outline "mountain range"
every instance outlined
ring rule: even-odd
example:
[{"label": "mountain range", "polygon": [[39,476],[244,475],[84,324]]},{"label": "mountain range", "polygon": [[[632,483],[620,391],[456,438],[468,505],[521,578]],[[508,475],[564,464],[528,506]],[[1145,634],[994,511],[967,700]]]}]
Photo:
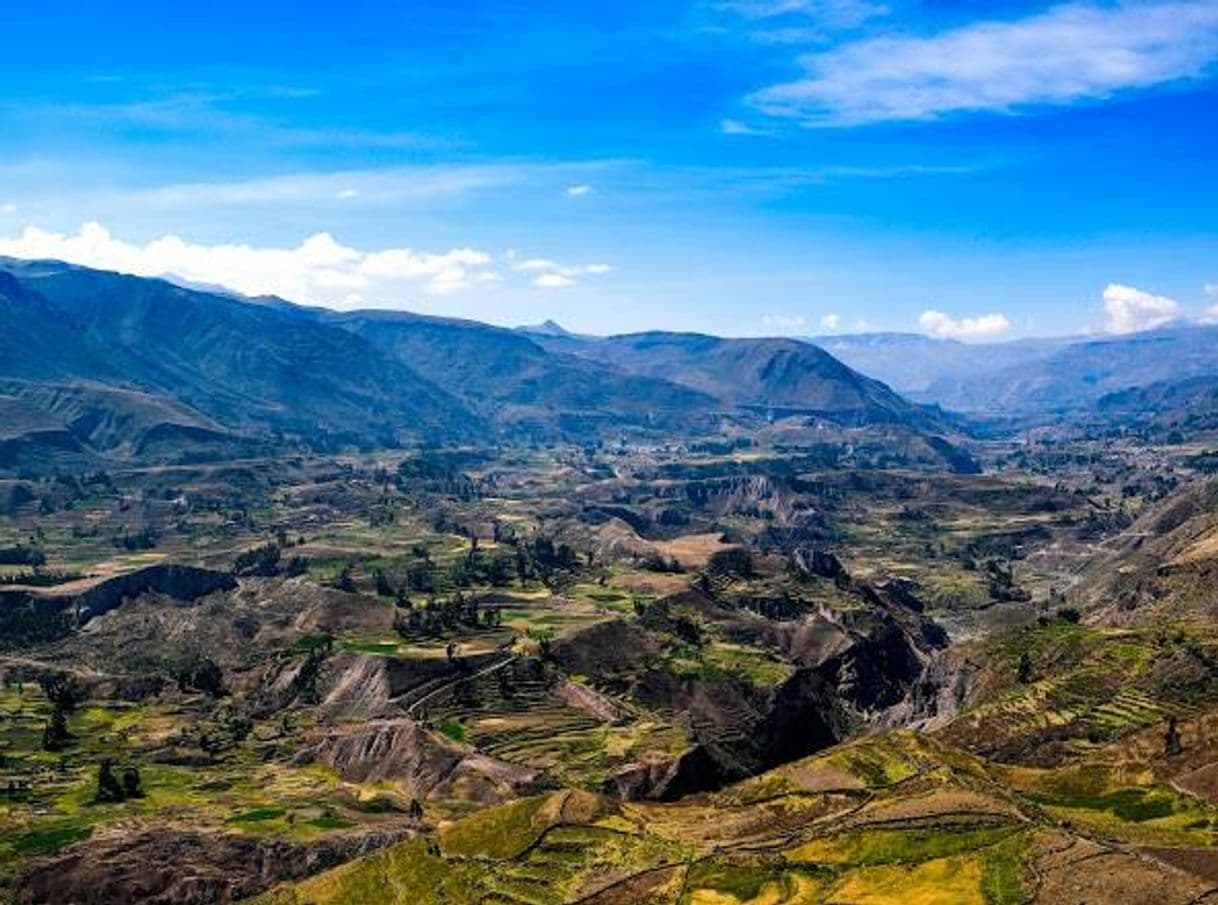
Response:
[{"label": "mountain range", "polygon": [[1108,394],[1159,383],[1218,375],[1218,326],[1177,326],[1127,335],[1076,340],[1045,356],[964,377],[941,378],[918,396],[960,411],[1002,411],[1020,413],[1053,414],[1091,410]]},{"label": "mountain range", "polygon": [[910,333],[876,332],[807,337],[806,341],[823,349],[853,368],[885,382],[899,392],[915,397],[937,401],[946,395],[942,389],[955,381],[965,381],[977,375],[1020,366],[1049,357],[1072,342],[1069,338],[1026,339],[1007,342],[977,344]]},{"label": "mountain range", "polygon": [[11,467],[42,460],[50,449],[54,459],[224,457],[273,449],[337,450],[501,438],[578,439],[621,435],[626,430],[681,437],[715,427],[725,418],[745,421],[796,414],[848,426],[883,424],[932,435],[950,429],[939,412],[906,400],[879,381],[865,377],[813,346],[792,340],[731,340],[693,334],[654,333],[595,340],[571,336],[559,329],[531,332],[395,311],[336,312],[272,298],[256,298],[53,262],[0,259],[0,412],[0,460]]},{"label": "mountain range", "polygon": [[851,367],[882,380],[911,399],[959,412],[982,415],[1009,414],[1037,417],[1067,413],[1100,413],[1113,410],[1111,403],[1100,405],[1106,397],[1140,388],[1218,376],[1218,327],[1180,324],[1135,334],[1095,337],[1038,338],[996,343],[970,344],[912,334],[887,333],[809,338],[809,342],[820,346]]},{"label": "mountain range", "polygon": [[0,259],[0,463],[9,469],[33,463],[220,458],[289,450],[329,451],[482,440],[589,440],[635,435],[669,439],[714,433],[731,423],[745,430],[785,418],[849,429],[879,426],[930,439],[967,433],[967,422],[947,412],[1031,419],[1070,414],[1144,422],[1157,408],[1175,406],[1184,422],[1191,405],[1213,406],[1211,383],[1218,375],[1218,327],[1175,326],[1130,336],[1026,340],[980,346],[896,332],[835,337],[730,339],[694,333],[649,332],[603,337],[574,335],[553,322],[513,330],[470,321],[383,310],[345,312],[85,268],[59,262]]}]

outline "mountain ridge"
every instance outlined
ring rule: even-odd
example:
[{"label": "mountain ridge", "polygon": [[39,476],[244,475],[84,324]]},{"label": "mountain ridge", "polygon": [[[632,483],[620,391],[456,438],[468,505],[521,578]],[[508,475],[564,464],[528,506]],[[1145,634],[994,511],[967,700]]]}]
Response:
[{"label": "mountain ridge", "polygon": [[644,334],[597,340],[550,328],[545,334],[497,327],[474,321],[387,310],[340,312],[268,298],[188,288],[171,280],[137,277],[58,262],[0,259],[0,316],[13,338],[0,346],[0,378],[24,406],[47,411],[53,430],[67,430],[72,443],[101,456],[142,448],[139,436],[117,442],[113,427],[98,431],[88,425],[139,425],[139,431],[225,436],[236,443],[322,449],[391,447],[407,442],[433,443],[496,435],[579,439],[631,431],[684,435],[713,429],[722,417],[757,420],[759,411],[824,418],[845,427],[895,423],[924,434],[952,430],[933,411],[909,402],[880,382],[861,375],[818,348],[787,339],[726,339],[695,334]]}]

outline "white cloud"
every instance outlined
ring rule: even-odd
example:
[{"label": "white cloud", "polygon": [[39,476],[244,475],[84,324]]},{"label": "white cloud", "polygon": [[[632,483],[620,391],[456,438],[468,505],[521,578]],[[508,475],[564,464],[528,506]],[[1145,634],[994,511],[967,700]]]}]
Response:
[{"label": "white cloud", "polygon": [[471,249],[456,249],[440,254],[422,253],[407,249],[390,249],[364,255],[359,265],[360,275],[376,280],[395,282],[422,282],[427,290],[434,293],[445,293],[469,287],[472,283],[471,270],[489,264],[492,259],[488,254]]},{"label": "white cloud", "polygon": [[821,328],[830,331],[835,331],[839,329],[843,320],[840,315],[835,313],[830,313],[821,317],[820,322]]},{"label": "white cloud", "polygon": [[567,288],[575,285],[577,283],[573,279],[560,273],[546,273],[538,276],[533,282],[534,286],[545,289]]},{"label": "white cloud", "polygon": [[15,204],[9,203],[0,205],[0,213],[10,215],[17,212],[17,208]]},{"label": "white cloud", "polygon": [[98,223],[86,223],[76,234],[60,234],[28,226],[17,238],[0,238],[0,255],[31,259],[55,259],[142,276],[171,276],[197,283],[222,285],[248,295],[274,294],[295,301],[350,308],[369,299],[378,304],[405,305],[415,293],[443,294],[499,282],[503,275],[492,269],[493,255],[473,248],[456,248],[435,253],[408,248],[391,248],[367,251],[343,245],[328,233],[318,233],[289,248],[269,248],[240,244],[202,245],[168,234],[141,245],[119,239]]},{"label": "white cloud", "polygon": [[345,188],[338,192],[337,197],[343,200],[356,198],[360,195],[359,189],[349,188]]},{"label": "white cloud", "polygon": [[1203,313],[1201,319],[1201,323],[1208,325],[1218,325],[1218,284],[1214,283],[1207,283],[1204,288],[1205,294],[1215,300],[1215,303],[1206,308]]},{"label": "white cloud", "polygon": [[808,126],[846,126],[889,121],[931,120],[952,113],[976,111],[1015,112],[1034,105],[1058,105],[1201,77],[1218,57],[1218,0],[1170,0],[1166,2],[1068,3],[1020,20],[978,22],[929,36],[868,37],[800,58],[804,77],[755,92],[749,102],[767,114],[798,119]]},{"label": "white cloud", "polygon": [[[827,43],[843,33],[855,30],[876,18],[887,15],[890,11],[887,5],[869,0],[725,0],[714,5],[720,10],[736,14],[753,24],[747,35],[758,43],[774,45],[818,45]],[[745,131],[731,132],[730,126],[722,130],[730,134],[769,134],[740,124]]]},{"label": "white cloud", "polygon": [[566,190],[566,195],[574,198],[585,197],[594,193],[595,189],[591,185],[585,184],[570,185]]},{"label": "white cloud", "polygon": [[771,131],[755,127],[741,121],[734,119],[726,118],[719,121],[720,132],[726,135],[753,136],[766,136],[774,134]]},{"label": "white cloud", "polygon": [[783,16],[799,15],[812,19],[829,27],[846,28],[855,26],[875,17],[887,14],[889,10],[887,6],[867,0],[724,0],[719,7],[739,14],[750,19],[768,19]]},{"label": "white cloud", "polygon": [[555,270],[560,266],[552,260],[538,258],[517,261],[512,264],[513,269],[525,272],[529,271],[548,270]]},{"label": "white cloud", "polygon": [[1119,284],[1110,284],[1103,292],[1104,305],[1107,318],[1106,327],[1109,333],[1122,334],[1151,329],[1165,325],[1179,315],[1180,304],[1172,298],[1154,295],[1136,288]]},{"label": "white cloud", "polygon": [[540,274],[533,281],[533,285],[539,288],[564,288],[575,285],[582,276],[600,276],[612,272],[613,266],[602,263],[568,266],[547,258],[519,258],[518,253],[513,250],[508,250],[507,257],[511,269],[519,272]]},{"label": "white cloud", "polygon": [[1001,313],[993,313],[970,317],[957,318],[937,310],[929,309],[920,314],[919,323],[922,328],[932,335],[940,338],[961,339],[979,339],[993,337],[1008,331],[1012,327],[1009,319]]}]

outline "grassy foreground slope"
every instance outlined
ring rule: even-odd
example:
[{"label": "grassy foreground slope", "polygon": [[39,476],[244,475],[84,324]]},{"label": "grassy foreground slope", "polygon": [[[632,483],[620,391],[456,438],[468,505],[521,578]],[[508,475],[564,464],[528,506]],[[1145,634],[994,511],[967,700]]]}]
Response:
[{"label": "grassy foreground slope", "polygon": [[[259,905],[331,905],[366,902],[606,903],[644,902],[719,905],[734,903],[977,903],[1155,901],[1167,903],[1202,901],[1211,884],[1115,839],[1076,829],[1040,800],[1040,788],[1027,776],[1020,777],[1021,791],[979,760],[920,734],[901,732],[877,736],[784,766],[716,793],[671,803],[622,803],[584,792],[564,791],[514,802],[441,827],[434,840],[416,838],[294,885],[280,887],[255,900]],[[1161,810],[1116,805],[1105,821],[1117,837],[1127,832],[1178,840],[1178,832],[1192,832],[1198,841],[1212,842],[1209,822],[1218,810],[1191,802],[1189,829],[1162,821]]]}]

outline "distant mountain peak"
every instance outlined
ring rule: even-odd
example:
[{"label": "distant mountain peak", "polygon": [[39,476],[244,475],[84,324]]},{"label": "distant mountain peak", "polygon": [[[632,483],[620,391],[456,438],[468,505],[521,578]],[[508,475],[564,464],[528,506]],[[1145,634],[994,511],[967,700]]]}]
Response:
[{"label": "distant mountain peak", "polygon": [[575,335],[564,328],[553,319],[548,319],[538,325],[529,325],[518,328],[520,332],[553,337],[572,337]]}]

